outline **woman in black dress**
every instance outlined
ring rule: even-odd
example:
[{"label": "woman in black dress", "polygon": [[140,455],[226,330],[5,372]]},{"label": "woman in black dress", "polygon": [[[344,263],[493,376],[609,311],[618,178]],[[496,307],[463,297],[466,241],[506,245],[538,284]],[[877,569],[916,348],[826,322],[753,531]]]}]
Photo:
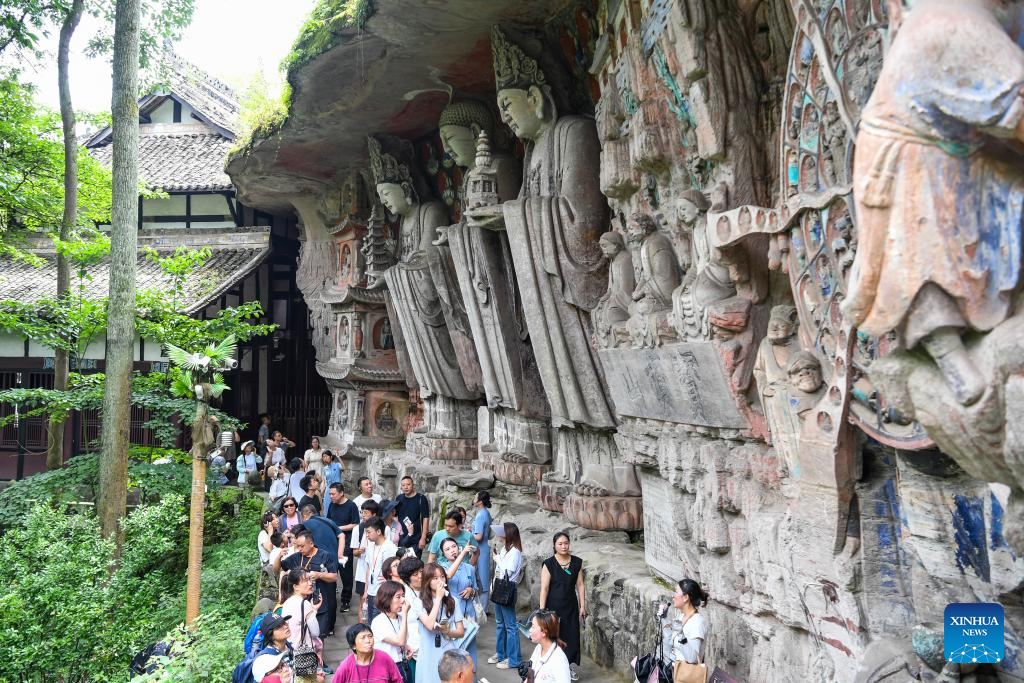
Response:
[{"label": "woman in black dress", "polygon": [[580,644],[581,622],[586,616],[585,591],[582,569],[583,563],[581,559],[570,554],[570,538],[565,532],[555,533],[553,541],[554,555],[543,562],[541,571],[540,608],[556,612],[560,622],[560,637],[565,642],[564,651],[573,669],[573,681],[577,678],[576,668],[580,663]]}]

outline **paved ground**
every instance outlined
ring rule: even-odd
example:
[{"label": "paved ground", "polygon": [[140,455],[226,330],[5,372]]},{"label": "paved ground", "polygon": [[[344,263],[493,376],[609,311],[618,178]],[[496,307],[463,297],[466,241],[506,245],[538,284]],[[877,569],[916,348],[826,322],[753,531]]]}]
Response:
[{"label": "paved ground", "polygon": [[[481,629],[478,638],[478,655],[479,660],[477,679],[486,678],[489,683],[521,683],[518,674],[513,670],[500,670],[486,663],[486,659],[494,653],[496,636],[494,620],[492,616]],[[325,661],[334,669],[350,653],[344,634],[346,629],[356,622],[355,611],[344,614],[339,614],[335,637],[324,639]],[[585,659],[580,672],[580,680],[594,683],[617,680],[600,669],[592,662]],[[526,637],[521,637],[521,648],[524,659],[529,657],[535,647]]]}]

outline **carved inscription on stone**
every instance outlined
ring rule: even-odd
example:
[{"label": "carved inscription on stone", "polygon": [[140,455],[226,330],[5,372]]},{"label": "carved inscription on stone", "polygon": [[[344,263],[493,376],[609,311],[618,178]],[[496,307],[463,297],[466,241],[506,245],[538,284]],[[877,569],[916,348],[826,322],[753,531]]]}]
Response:
[{"label": "carved inscription on stone", "polygon": [[711,343],[692,342],[651,349],[624,349],[599,351],[617,414],[719,428],[739,429],[746,428],[747,424],[736,408],[731,394],[724,390],[717,392],[713,389],[727,386],[716,349]]}]

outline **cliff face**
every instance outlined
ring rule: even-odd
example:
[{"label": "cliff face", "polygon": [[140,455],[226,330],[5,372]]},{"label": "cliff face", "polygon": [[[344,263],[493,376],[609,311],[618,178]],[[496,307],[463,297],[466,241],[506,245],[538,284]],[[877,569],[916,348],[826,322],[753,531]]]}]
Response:
[{"label": "cliff face", "polygon": [[[387,344],[376,338],[389,296],[378,287],[338,289],[348,275],[344,241],[326,242],[375,216],[375,244],[392,252],[400,237],[368,180],[341,207],[305,221],[312,274],[303,280],[303,295],[321,303],[314,323],[325,334],[317,368],[347,368],[380,357],[391,375],[334,372],[354,476],[361,470],[393,489],[406,472],[433,498],[469,503],[473,489],[494,488],[495,519],[518,521],[530,561],[524,610],[553,531],[570,528],[576,554],[585,559],[591,612],[583,642],[591,658],[619,673],[653,642],[655,606],[681,577],[696,578],[710,594],[707,660],[743,682],[936,680],[943,668],[942,611],[951,602],[1001,602],[1006,610],[1007,656],[976,673],[1019,681],[1022,563],[1006,541],[1016,534],[1013,408],[1018,369],[1006,329],[982,342],[967,337],[967,353],[977,357],[992,349],[996,388],[974,406],[958,406],[920,350],[899,349],[899,330],[875,338],[862,334],[842,308],[865,237],[854,166],[855,140],[904,11],[896,0],[694,0],[471,3],[382,3],[319,55],[293,68],[291,111],[279,130],[232,158],[227,169],[246,203],[264,207],[321,205],[368,165],[365,136],[399,136],[416,151],[404,168],[418,201],[442,203],[453,227],[439,229],[437,246],[458,234],[457,269],[430,271],[437,292],[459,291],[470,327],[457,353],[485,355],[493,373],[542,374],[528,407],[501,398],[462,402],[460,425],[477,427],[476,449],[443,450],[442,415],[428,400],[421,422],[398,380],[422,384],[404,357],[409,334],[391,316]],[[524,166],[522,198],[464,213],[465,192],[497,177],[457,167],[437,130],[451,90],[486,107],[448,119],[470,136],[485,130],[494,155]],[[495,92],[525,74],[540,84],[531,101],[553,131],[587,132],[524,146],[503,123]],[[545,410],[541,403],[587,406],[587,395],[611,402],[616,427],[557,417],[573,410]],[[595,305],[574,294],[609,268],[608,289]],[[407,433],[414,453],[382,450],[402,434],[374,430],[393,423]],[[607,209],[608,219],[590,233],[577,228]],[[936,398],[930,404],[909,378],[912,371]],[[533,352],[503,356],[496,349],[525,346]],[[960,680],[960,671],[947,666],[943,680]],[[601,211],[579,208],[596,195]]]}]

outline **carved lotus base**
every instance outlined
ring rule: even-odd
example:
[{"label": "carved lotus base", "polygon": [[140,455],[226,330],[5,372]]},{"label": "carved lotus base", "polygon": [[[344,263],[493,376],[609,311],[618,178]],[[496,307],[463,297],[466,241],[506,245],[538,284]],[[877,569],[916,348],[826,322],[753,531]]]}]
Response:
[{"label": "carved lotus base", "polygon": [[584,496],[573,493],[566,496],[563,512],[567,520],[585,528],[597,530],[611,530],[634,531],[643,530],[643,509],[641,497],[605,496]]},{"label": "carved lotus base", "polygon": [[423,436],[414,440],[410,445],[410,450],[415,454],[436,461],[461,461],[467,463],[474,460],[478,457],[478,439],[460,438],[447,438]]},{"label": "carved lotus base", "polygon": [[564,509],[565,498],[573,491],[573,485],[569,482],[553,480],[546,478],[541,481],[538,486],[538,495],[540,502],[542,508],[557,513],[562,513]]},{"label": "carved lotus base", "polygon": [[499,454],[492,447],[483,447],[479,449],[478,459],[479,458],[480,469],[484,470],[493,471],[494,469],[494,464],[499,458]]},{"label": "carved lotus base", "polygon": [[528,487],[537,487],[545,473],[552,471],[552,465],[548,464],[541,465],[526,463],[514,463],[496,457],[493,463],[494,474],[497,480],[507,484]]}]

